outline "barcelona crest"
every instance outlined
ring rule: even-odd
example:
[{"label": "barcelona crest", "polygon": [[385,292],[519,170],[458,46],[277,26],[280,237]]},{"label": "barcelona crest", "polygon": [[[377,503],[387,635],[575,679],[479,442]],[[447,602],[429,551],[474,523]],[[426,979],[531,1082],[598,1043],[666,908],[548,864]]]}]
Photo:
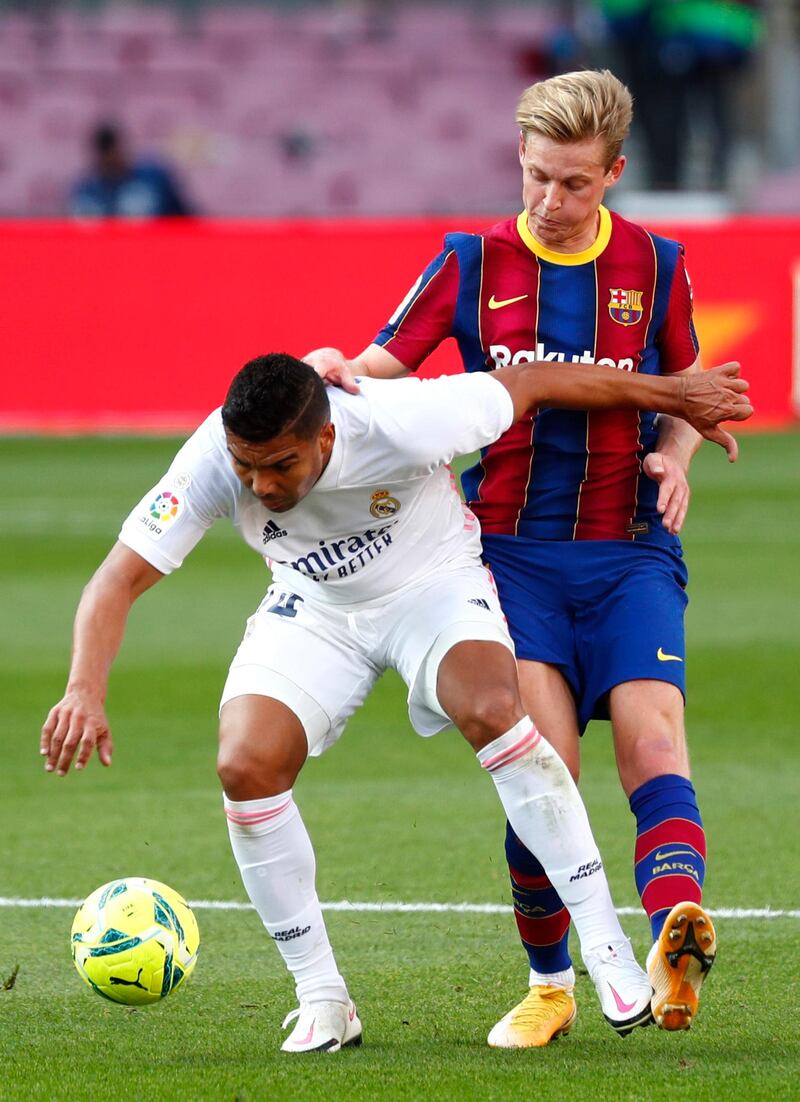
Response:
[{"label": "barcelona crest", "polygon": [[628,290],[616,288],[610,288],[610,300],[608,304],[609,313],[613,321],[624,326],[635,325],[640,321],[643,313],[642,300],[643,292],[636,290]]}]

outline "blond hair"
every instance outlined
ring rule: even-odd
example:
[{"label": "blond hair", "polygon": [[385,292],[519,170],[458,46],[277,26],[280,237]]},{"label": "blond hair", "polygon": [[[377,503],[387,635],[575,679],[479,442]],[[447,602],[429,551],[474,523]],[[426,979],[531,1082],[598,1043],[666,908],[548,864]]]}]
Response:
[{"label": "blond hair", "polygon": [[532,85],[525,89],[517,105],[516,120],[527,143],[529,133],[541,134],[556,142],[565,143],[602,137],[605,141],[607,153],[606,169],[610,168],[620,155],[623,142],[629,131],[632,117],[632,96],[627,87],[608,70],[593,71],[589,70],[562,74]]}]

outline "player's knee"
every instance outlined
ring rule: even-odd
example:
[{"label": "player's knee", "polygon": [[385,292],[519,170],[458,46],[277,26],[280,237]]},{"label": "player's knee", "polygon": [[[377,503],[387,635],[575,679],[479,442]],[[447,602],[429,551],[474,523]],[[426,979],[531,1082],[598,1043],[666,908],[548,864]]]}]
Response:
[{"label": "player's knee", "polygon": [[252,764],[246,748],[240,744],[239,740],[230,738],[223,738],[221,730],[220,744],[217,757],[217,773],[224,791],[229,798],[235,800],[249,798],[244,794],[248,785],[248,778]]},{"label": "player's knee", "polygon": [[457,721],[457,725],[471,746],[478,751],[511,729],[522,717],[523,711],[518,691],[513,686],[499,686],[488,692],[477,694],[467,702]]},{"label": "player's knee", "polygon": [[627,741],[622,753],[618,754],[620,777],[625,791],[629,795],[640,786],[657,777],[668,774],[688,775],[688,756],[684,738],[668,730],[652,729],[636,738]]},{"label": "player's knee", "polygon": [[297,763],[292,755],[276,744],[270,745],[267,740],[250,737],[244,731],[232,732],[221,724],[219,749],[217,759],[217,773],[225,794],[232,800],[258,799],[279,794],[289,790],[293,785],[302,762]]}]

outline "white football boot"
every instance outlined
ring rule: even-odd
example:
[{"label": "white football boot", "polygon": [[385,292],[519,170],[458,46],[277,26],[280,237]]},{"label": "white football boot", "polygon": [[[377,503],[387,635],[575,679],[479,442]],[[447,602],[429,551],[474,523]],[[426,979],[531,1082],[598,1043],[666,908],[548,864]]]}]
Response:
[{"label": "white football boot", "polygon": [[362,1041],[362,1027],[354,1002],[345,1003],[330,1001],[303,1003],[285,1017],[282,1028],[286,1028],[291,1022],[297,1020],[294,1028],[281,1047],[282,1051],[294,1053],[323,1052],[330,1053],[339,1051],[343,1047],[360,1045]]},{"label": "white football boot", "polygon": [[636,961],[629,941],[625,939],[601,950],[584,955],[584,960],[599,997],[604,1016],[613,1029],[624,1037],[638,1026],[648,1026],[652,1021],[651,1001],[652,989],[649,978]]}]

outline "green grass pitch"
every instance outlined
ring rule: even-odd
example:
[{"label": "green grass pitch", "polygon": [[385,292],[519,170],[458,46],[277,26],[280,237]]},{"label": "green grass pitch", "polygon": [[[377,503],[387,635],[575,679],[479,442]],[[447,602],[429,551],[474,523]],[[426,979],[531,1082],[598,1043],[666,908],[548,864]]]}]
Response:
[{"label": "green grass pitch", "polygon": [[[69,958],[70,909],[0,907],[0,1099],[67,1100],[522,1099],[703,1100],[799,1097],[797,957],[800,918],[719,918],[720,951],[692,1031],[672,1036],[651,1028],[619,1040],[602,1020],[588,977],[578,975],[579,1018],[570,1036],[536,1052],[494,1052],[484,1045],[489,1026],[526,990],[526,969],[510,914],[331,912],[331,940],[365,1022],[365,1046],[333,1057],[292,1058],[279,1053],[281,1019],[294,1005],[291,984],[253,912],[197,910],[203,940],[198,968],[187,986],[161,1005],[134,1011],[104,1003],[81,984]],[[83,584],[113,540],[123,515],[164,470],[173,440],[0,440],[0,643],[3,714],[0,801],[3,897],[79,897],[119,874],[161,878],[193,900],[244,900],[229,848],[214,769],[216,703],[230,656],[267,580],[259,560],[220,524],[179,572],[140,600],[112,678],[108,706],[115,737],[115,764],[62,779],[45,775],[37,751],[38,728],[64,687],[71,618]],[[719,451],[707,445],[694,464],[694,498],[684,539],[690,568],[688,721],[695,774],[709,838],[708,904],[712,908],[800,909],[797,794],[800,699],[800,435],[743,436],[741,462],[730,469]],[[319,892],[322,900],[508,903],[509,896],[502,852],[503,820],[491,786],[456,732],[423,741],[411,733],[399,680],[386,676],[334,750],[305,770],[295,792],[317,849]],[[586,736],[583,788],[619,907],[637,906],[631,868],[633,824],[614,772],[607,724],[595,724]],[[639,914],[622,919],[642,959],[648,946],[646,920]],[[1,989],[18,964],[15,986]]]}]

